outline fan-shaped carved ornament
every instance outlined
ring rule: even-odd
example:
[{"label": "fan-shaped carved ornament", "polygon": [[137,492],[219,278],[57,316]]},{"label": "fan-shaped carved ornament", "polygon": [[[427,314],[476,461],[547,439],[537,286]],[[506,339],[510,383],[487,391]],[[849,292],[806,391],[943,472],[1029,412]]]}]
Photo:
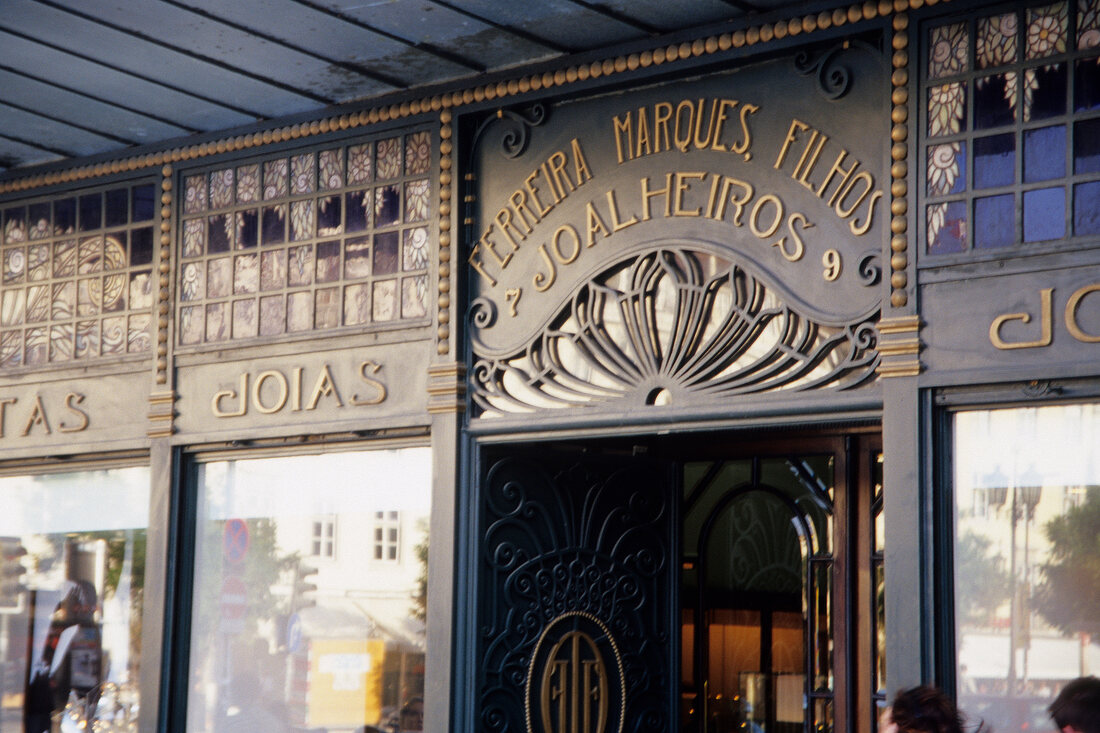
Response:
[{"label": "fan-shaped carved ornament", "polygon": [[[579,287],[561,312],[519,352],[503,357],[479,356],[475,336],[472,398],[483,416],[624,402],[634,405],[704,402],[761,392],[852,389],[873,380],[879,359],[875,336],[878,311],[847,323],[823,323],[800,313],[798,308],[746,267],[697,247],[665,246],[625,259]],[[473,302],[470,314],[474,328],[490,325],[496,316],[486,299]]]}]

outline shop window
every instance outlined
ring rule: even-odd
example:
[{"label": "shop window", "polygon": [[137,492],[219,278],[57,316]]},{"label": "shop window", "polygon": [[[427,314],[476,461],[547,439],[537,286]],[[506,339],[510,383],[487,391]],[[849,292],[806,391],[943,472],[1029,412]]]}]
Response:
[{"label": "shop window", "polygon": [[319,518],[315,518],[312,524],[311,537],[311,555],[315,557],[330,558],[335,557],[336,533],[336,519],[332,516],[325,516]]},{"label": "shop window", "polygon": [[[421,714],[424,694],[427,534],[430,505],[430,456],[427,447],[314,455],[197,462],[193,470],[197,513],[186,729],[190,731],[299,729],[362,730],[365,726],[387,731]],[[406,541],[425,549],[414,562],[399,565],[364,562],[373,556],[373,530],[378,512],[398,512],[407,521]],[[325,550],[326,527],[341,528],[339,553],[322,563],[314,561],[315,525],[321,524],[321,552]]]},{"label": "shop window", "polygon": [[925,60],[922,70],[922,168],[926,201],[922,213],[927,254],[934,255],[992,251],[1007,247],[1042,247],[1044,243],[1100,235],[1100,31],[1100,0],[1081,0],[1015,8],[932,26],[927,30]]},{"label": "shop window", "polygon": [[373,549],[374,560],[395,562],[399,560],[400,540],[400,511],[377,511],[375,515]]},{"label": "shop window", "polygon": [[151,347],[151,318],[155,287],[152,275],[156,224],[155,191],[152,182],[72,192],[55,197],[5,205],[0,211],[2,230],[0,244],[0,369],[86,361],[95,358],[149,352]]},{"label": "shop window", "polygon": [[0,554],[0,728],[15,730],[100,730],[108,724],[119,730],[137,730],[137,716],[141,703],[139,687],[142,664],[157,665],[155,649],[151,660],[144,658],[141,640],[149,495],[149,471],[144,467],[132,467],[67,473],[0,478]]},{"label": "shop window", "polygon": [[181,347],[357,326],[364,327],[426,318],[431,184],[428,174],[432,155],[430,132],[421,132],[288,154],[185,172],[181,230],[181,255],[177,333]]},{"label": "shop window", "polygon": [[[1100,520],[1100,462],[1095,451],[1100,442],[1100,404],[1072,404],[1028,408],[961,411],[954,417],[954,579],[957,694],[962,708],[974,719],[982,718],[993,730],[1043,730],[1051,728],[1046,707],[1068,679],[1095,672],[1100,658],[1100,586],[1093,571],[1100,559],[1096,538]],[[984,496],[989,511],[982,515],[969,511],[978,493]]]}]

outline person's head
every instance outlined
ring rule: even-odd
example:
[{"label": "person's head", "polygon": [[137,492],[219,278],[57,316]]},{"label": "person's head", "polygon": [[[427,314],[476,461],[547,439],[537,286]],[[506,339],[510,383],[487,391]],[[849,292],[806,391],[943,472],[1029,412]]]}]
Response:
[{"label": "person's head", "polygon": [[962,719],[954,703],[939,690],[930,686],[919,686],[899,692],[895,697],[891,706],[884,711],[882,733],[962,733]]},{"label": "person's head", "polygon": [[1048,708],[1051,717],[1058,729],[1064,733],[1100,733],[1100,679],[1094,676],[1078,678],[1067,683]]},{"label": "person's head", "polygon": [[423,699],[419,697],[414,697],[407,701],[400,711],[399,716],[399,730],[404,731],[419,731],[423,730],[423,714],[424,710]]}]

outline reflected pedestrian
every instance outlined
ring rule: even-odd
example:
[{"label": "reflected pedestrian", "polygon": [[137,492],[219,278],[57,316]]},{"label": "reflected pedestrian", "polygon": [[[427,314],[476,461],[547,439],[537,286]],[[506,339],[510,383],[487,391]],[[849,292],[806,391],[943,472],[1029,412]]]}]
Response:
[{"label": "reflected pedestrian", "polygon": [[1050,715],[1058,730],[1064,733],[1100,733],[1100,679],[1094,676],[1076,678],[1067,683],[1048,708]]},{"label": "reflected pedestrian", "polygon": [[880,733],[963,733],[963,718],[952,701],[938,689],[930,686],[919,686],[899,692],[895,697],[892,705],[884,710],[880,722]]}]

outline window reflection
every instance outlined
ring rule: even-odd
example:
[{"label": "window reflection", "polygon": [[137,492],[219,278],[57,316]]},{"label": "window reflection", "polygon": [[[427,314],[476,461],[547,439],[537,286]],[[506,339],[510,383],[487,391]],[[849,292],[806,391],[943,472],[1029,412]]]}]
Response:
[{"label": "window reflection", "polygon": [[205,463],[197,467],[198,507],[187,730],[196,731],[360,730],[367,725],[385,731],[421,731],[424,687],[426,573],[430,492],[430,451],[426,448]]},{"label": "window reflection", "polygon": [[116,731],[136,731],[139,707],[140,645],[149,496],[149,474],[144,467],[46,475],[0,478],[0,493],[4,509],[0,518],[0,731],[101,730],[104,724]]},{"label": "window reflection", "polygon": [[1100,668],[1100,610],[1095,603],[1100,586],[1088,587],[1085,567],[1100,560],[1095,538],[1100,521],[1100,461],[1094,448],[1100,444],[1100,405],[1068,405],[1036,408],[964,412],[955,417],[955,577],[958,691],[961,706],[973,717],[981,717],[996,730],[1049,729],[1046,707],[1066,681]]}]

